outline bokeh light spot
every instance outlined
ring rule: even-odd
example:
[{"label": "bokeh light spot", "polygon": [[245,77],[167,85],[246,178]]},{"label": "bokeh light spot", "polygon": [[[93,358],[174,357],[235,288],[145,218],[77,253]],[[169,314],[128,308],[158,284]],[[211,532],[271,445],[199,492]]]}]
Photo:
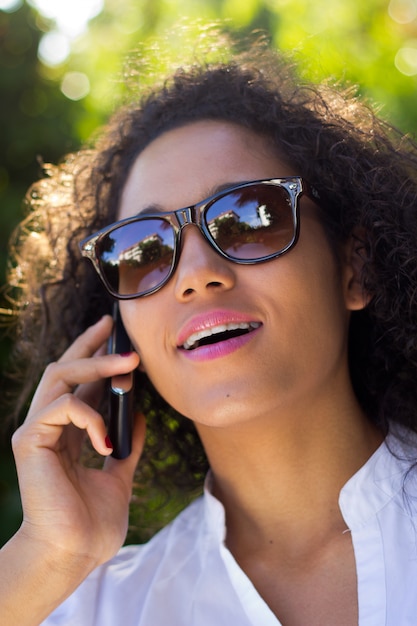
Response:
[{"label": "bokeh light spot", "polygon": [[410,47],[410,46],[401,48],[397,53],[395,59],[395,65],[398,70],[403,74],[407,76],[412,76],[417,75],[417,43],[415,47]]},{"label": "bokeh light spot", "polygon": [[22,6],[23,2],[23,0],[0,0],[0,10],[2,10],[8,12],[12,12],[17,10]]},{"label": "bokeh light spot", "polygon": [[64,95],[68,98],[75,101],[79,100],[87,96],[90,90],[90,83],[88,78],[86,74],[79,72],[67,72],[64,77],[61,84],[61,90]]},{"label": "bokeh light spot", "polygon": [[103,8],[104,0],[30,0],[30,3],[34,6],[46,17],[55,21],[57,29],[71,38],[78,37],[86,28],[88,21],[100,13]]},{"label": "bokeh light spot", "polygon": [[400,24],[406,24],[412,22],[417,16],[417,0],[391,0],[388,8],[388,12],[391,18],[396,22]]},{"label": "bokeh light spot", "polygon": [[43,36],[39,44],[38,53],[39,59],[46,65],[52,67],[62,64],[67,58],[70,51],[70,43],[68,38],[63,33],[56,31],[50,31]]}]

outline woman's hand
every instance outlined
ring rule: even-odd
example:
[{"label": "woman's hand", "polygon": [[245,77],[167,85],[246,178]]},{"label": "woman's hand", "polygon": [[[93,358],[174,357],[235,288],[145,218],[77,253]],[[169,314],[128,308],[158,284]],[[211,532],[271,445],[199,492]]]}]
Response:
[{"label": "woman's hand", "polygon": [[[138,366],[139,360],[137,353],[122,356],[102,354],[102,347],[111,332],[112,321],[110,316],[106,316],[81,335],[56,363],[49,365],[41,380],[24,423],[13,436],[13,446],[21,491],[24,519],[18,534],[31,544],[41,546],[52,558],[55,553],[63,567],[83,571],[82,577],[96,566],[112,557],[123,543],[127,531],[128,511],[134,472],[143,447],[145,432],[144,417],[138,416],[134,431],[131,455],[126,459],[117,461],[109,457],[111,450],[106,443],[106,429],[102,417],[94,408],[94,398],[102,394],[103,379],[130,372]],[[79,461],[86,432],[96,451],[107,457],[103,469],[88,468]]]}]

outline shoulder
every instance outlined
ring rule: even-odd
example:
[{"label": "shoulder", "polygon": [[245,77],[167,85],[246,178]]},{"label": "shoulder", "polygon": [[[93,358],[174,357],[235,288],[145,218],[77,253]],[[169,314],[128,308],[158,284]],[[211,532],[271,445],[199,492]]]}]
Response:
[{"label": "shoulder", "polygon": [[376,623],[397,624],[412,624],[416,615],[417,545],[417,436],[403,428],[395,427],[365,465],[350,479],[341,494],[341,508],[352,537],[356,562],[359,596],[363,614],[372,615]]},{"label": "shoulder", "polygon": [[410,518],[417,518],[417,434],[402,427],[395,426],[380,446],[362,467],[350,478],[341,491],[339,503],[349,528],[361,527],[371,520],[382,515],[391,509],[399,516],[403,514]]}]

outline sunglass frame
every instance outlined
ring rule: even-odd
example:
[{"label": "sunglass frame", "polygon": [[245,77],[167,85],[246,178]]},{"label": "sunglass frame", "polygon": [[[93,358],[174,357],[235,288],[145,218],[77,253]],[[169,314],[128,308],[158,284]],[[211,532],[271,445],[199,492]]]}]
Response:
[{"label": "sunglass frame", "polygon": [[[110,295],[119,300],[133,299],[153,294],[160,289],[169,281],[175,270],[179,260],[181,247],[181,234],[184,227],[189,224],[193,224],[197,226],[205,238],[216,252],[229,261],[242,265],[251,265],[265,262],[283,255],[293,248],[298,241],[300,225],[299,212],[299,198],[304,194],[316,203],[320,200],[319,192],[307,181],[298,175],[293,177],[260,179],[242,182],[227,188],[193,205],[168,212],[144,212],[137,215],[114,222],[82,240],[79,244],[81,255],[89,259],[92,263],[103,284]],[[240,259],[229,255],[218,246],[204,219],[205,212],[217,201],[231,193],[255,185],[271,185],[285,189],[290,198],[294,230],[292,239],[284,248],[268,255],[251,259]],[[120,294],[112,288],[101,268],[99,256],[97,250],[102,239],[121,226],[146,220],[151,218],[169,222],[174,231],[174,244],[173,257],[170,270],[161,283],[150,289],[133,294]]]}]

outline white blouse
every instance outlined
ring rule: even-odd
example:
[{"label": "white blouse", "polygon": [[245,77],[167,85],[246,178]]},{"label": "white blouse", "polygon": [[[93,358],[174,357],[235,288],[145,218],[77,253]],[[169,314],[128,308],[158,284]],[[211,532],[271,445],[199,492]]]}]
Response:
[{"label": "white blouse", "polygon": [[[189,506],[170,524],[145,545],[125,547],[112,560],[95,570],[65,602],[44,622],[44,626],[279,626],[279,622],[225,546],[225,516],[223,506],[206,487],[204,495]],[[416,440],[408,451],[391,434],[367,462],[347,483],[341,491],[339,503],[342,514],[352,535],[357,570],[359,613],[359,626],[417,626],[417,468],[406,475],[411,463],[406,456],[417,455]]]}]

